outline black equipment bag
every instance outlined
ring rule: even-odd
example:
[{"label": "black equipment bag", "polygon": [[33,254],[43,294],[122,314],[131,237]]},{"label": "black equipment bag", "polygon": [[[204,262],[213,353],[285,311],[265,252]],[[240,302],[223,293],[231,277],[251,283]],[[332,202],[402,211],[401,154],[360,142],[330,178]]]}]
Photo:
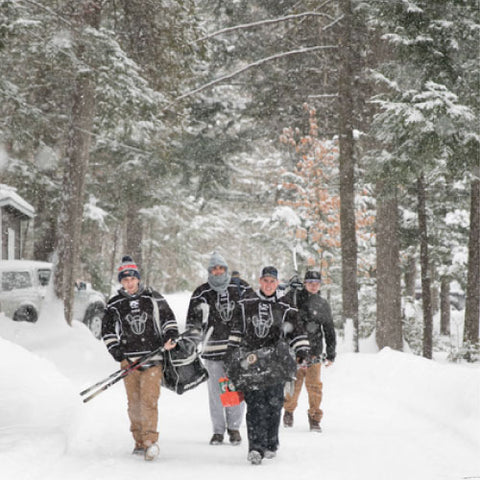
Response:
[{"label": "black equipment bag", "polygon": [[269,386],[290,381],[295,378],[297,369],[296,361],[292,355],[288,344],[284,339],[280,339],[278,343],[275,347],[265,347],[251,351],[247,351],[242,347],[236,348],[233,353],[228,363],[226,372],[228,377],[239,391],[244,391],[262,388],[262,386]]},{"label": "black equipment bag", "polygon": [[187,337],[178,339],[177,345],[174,349],[164,352],[162,385],[178,394],[181,394],[196,387],[200,384],[208,379],[208,373],[202,362],[197,351],[197,347],[195,342]]}]

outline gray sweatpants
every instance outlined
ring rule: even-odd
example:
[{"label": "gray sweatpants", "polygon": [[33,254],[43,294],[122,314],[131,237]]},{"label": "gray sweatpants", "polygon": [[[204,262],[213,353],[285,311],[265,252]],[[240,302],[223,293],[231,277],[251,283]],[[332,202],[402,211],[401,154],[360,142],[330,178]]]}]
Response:
[{"label": "gray sweatpants", "polygon": [[223,435],[226,429],[235,430],[239,430],[241,424],[243,419],[245,407],[245,402],[241,402],[239,405],[231,407],[223,407],[220,397],[220,393],[219,379],[226,376],[223,361],[204,360],[204,364],[209,374],[208,384],[209,402],[209,406],[212,425],[214,433]]}]

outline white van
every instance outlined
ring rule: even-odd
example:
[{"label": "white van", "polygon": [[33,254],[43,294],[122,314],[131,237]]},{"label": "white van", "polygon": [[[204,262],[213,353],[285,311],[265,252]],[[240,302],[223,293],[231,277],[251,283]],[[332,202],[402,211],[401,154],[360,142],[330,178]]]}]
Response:
[{"label": "white van", "polygon": [[[23,260],[0,261],[0,311],[15,321],[37,322],[38,318],[46,292],[46,288],[49,284],[52,274],[52,263],[46,262]],[[101,326],[105,303],[104,295],[90,287],[92,286],[84,282],[77,282],[75,286],[74,309],[73,319],[86,323],[97,339],[101,337]]]}]

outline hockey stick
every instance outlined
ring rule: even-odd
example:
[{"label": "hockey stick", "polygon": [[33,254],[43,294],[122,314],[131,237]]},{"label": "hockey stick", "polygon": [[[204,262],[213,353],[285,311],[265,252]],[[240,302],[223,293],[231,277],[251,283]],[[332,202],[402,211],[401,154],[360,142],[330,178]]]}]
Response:
[{"label": "hockey stick", "polygon": [[199,354],[201,354],[204,350],[213,332],[214,326],[213,328],[213,324],[207,331],[203,339],[201,348]]},{"label": "hockey stick", "polygon": [[298,270],[297,257],[297,253],[296,248],[297,246],[295,242],[292,253],[293,255],[293,260],[295,275],[298,275]]},{"label": "hockey stick", "polygon": [[295,239],[295,243],[292,251],[293,257],[293,261],[295,273],[295,275],[290,279],[289,284],[290,287],[293,291],[293,305],[296,309],[297,307],[297,290],[303,286],[301,282],[298,277],[297,251],[297,243]]},{"label": "hockey stick", "polygon": [[[163,346],[145,355],[131,364],[125,369],[121,369],[111,374],[111,375],[79,393],[82,396],[90,392],[96,388],[101,387],[90,395],[84,398],[82,402],[86,403],[121,380],[148,362],[149,359],[156,354],[165,351]],[[201,352],[203,350],[210,337],[213,332],[213,325],[207,331],[202,343]]]},{"label": "hockey stick", "polygon": [[[126,370],[123,369],[119,369],[107,377],[94,384],[82,391],[80,393],[81,396],[85,395],[90,392],[99,387],[110,380],[121,374]],[[129,367],[136,365],[139,360],[135,361],[137,362],[132,363]]]},{"label": "hockey stick", "polygon": [[146,364],[150,358],[159,353],[164,351],[164,347],[162,346],[153,351],[146,354],[131,364],[125,369],[121,369],[115,372],[108,377],[86,389],[79,394],[83,396],[101,385],[103,385],[97,390],[93,393],[87,397],[83,399],[84,404],[89,401],[102,392],[106,390],[116,383],[124,378],[134,371]]}]

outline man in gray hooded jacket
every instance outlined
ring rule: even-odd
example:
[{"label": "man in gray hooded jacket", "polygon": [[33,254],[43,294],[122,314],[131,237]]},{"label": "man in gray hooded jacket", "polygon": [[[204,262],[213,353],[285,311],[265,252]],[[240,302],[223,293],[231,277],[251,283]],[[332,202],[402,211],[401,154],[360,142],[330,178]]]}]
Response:
[{"label": "man in gray hooded jacket", "polygon": [[187,314],[186,329],[189,335],[200,338],[212,327],[211,334],[203,350],[202,356],[209,375],[208,386],[210,415],[212,423],[213,435],[210,441],[211,446],[223,443],[225,429],[229,436],[229,442],[235,445],[241,444],[241,437],[239,431],[244,412],[244,401],[235,406],[225,407],[221,404],[219,379],[226,376],[223,360],[226,352],[232,323],[235,315],[239,315],[239,310],[235,308],[240,299],[251,296],[255,294],[251,287],[242,280],[236,282],[232,281],[228,266],[222,255],[217,252],[213,252],[208,265],[208,281],[196,288],[191,297]]}]

